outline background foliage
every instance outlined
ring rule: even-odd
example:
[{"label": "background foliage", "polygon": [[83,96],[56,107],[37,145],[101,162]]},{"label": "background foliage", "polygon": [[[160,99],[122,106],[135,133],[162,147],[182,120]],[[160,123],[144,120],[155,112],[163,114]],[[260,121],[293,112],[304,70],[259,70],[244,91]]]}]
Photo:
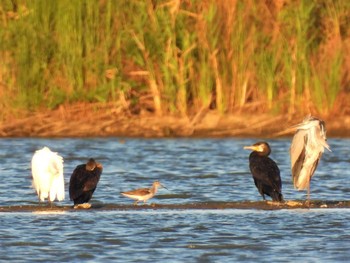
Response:
[{"label": "background foliage", "polygon": [[55,108],[62,104],[68,104],[81,101],[88,102],[124,101],[135,108],[135,112],[145,109],[159,115],[170,114],[186,115],[197,112],[204,108],[216,109],[223,113],[231,113],[244,110],[281,113],[310,112],[328,114],[334,111],[337,98],[349,93],[350,73],[350,1],[336,0],[245,0],[164,0],[102,0],[98,1],[78,0],[49,1],[45,0],[2,0],[0,6],[0,104],[2,116],[9,111]]}]

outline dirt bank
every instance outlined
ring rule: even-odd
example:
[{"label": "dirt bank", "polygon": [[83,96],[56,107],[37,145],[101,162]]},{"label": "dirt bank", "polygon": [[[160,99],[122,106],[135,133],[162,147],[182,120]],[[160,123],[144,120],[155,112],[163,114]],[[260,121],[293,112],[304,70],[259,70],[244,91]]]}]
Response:
[{"label": "dirt bank", "polygon": [[[55,110],[40,112],[27,113],[24,117],[12,117],[0,123],[0,137],[102,137],[111,136],[134,137],[228,137],[267,137],[288,136],[288,133],[281,135],[280,132],[302,121],[303,115],[290,116],[265,114],[240,113],[228,115],[220,114],[216,111],[204,110],[189,117],[173,116],[157,116],[149,112],[141,112],[136,115],[117,104],[81,104],[68,107],[61,107]],[[328,137],[350,137],[350,116],[325,117],[319,116],[326,121]]]}]

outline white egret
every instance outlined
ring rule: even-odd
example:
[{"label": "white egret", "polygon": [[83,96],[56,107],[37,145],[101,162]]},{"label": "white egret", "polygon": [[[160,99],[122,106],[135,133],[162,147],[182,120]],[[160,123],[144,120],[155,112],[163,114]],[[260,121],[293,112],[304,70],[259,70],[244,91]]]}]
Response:
[{"label": "white egret", "polygon": [[47,198],[49,202],[53,202],[56,198],[59,201],[63,201],[65,196],[64,187],[63,164],[63,158],[56,153],[51,151],[48,147],[44,147],[41,149],[36,151],[33,156],[31,164],[32,164],[32,168],[33,186],[35,189],[40,201],[44,201]]}]

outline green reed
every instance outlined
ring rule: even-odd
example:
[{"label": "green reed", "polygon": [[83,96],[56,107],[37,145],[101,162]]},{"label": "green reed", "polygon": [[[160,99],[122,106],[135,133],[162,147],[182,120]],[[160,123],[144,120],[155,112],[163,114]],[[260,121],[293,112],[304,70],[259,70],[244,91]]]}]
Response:
[{"label": "green reed", "polygon": [[271,1],[267,3],[258,0],[238,1],[193,0],[181,1],[122,0],[86,1],[4,0],[0,5],[0,54],[2,62],[0,66],[0,78],[2,89],[0,93],[0,106],[8,111],[17,109],[34,110],[41,108],[54,108],[60,105],[80,101],[94,102],[118,101],[121,97],[135,104],[141,103],[143,97],[150,97],[156,114],[180,114],[184,116],[208,107],[214,108],[222,112],[234,112],[258,102],[260,111],[285,112],[317,112],[326,114],[331,111],[338,94],[345,89],[347,82],[343,81],[349,69],[344,59],[346,46],[349,41],[349,28],[347,16],[350,10],[349,1],[312,1],[308,0],[292,1]]}]

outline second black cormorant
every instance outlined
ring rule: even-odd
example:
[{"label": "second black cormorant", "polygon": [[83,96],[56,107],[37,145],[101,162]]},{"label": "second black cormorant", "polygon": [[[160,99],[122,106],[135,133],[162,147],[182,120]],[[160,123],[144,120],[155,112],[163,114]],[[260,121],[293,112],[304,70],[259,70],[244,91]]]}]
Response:
[{"label": "second black cormorant", "polygon": [[91,158],[86,164],[82,164],[77,166],[73,172],[70,179],[69,189],[69,193],[70,199],[74,201],[74,208],[89,208],[92,206],[88,202],[90,201],[99,181],[100,177],[102,173],[102,165]]},{"label": "second black cormorant", "polygon": [[256,186],[259,192],[265,201],[265,194],[271,197],[273,201],[283,201],[282,188],[282,184],[280,175],[280,171],[276,163],[272,159],[268,157],[271,152],[270,145],[266,142],[258,142],[250,146],[245,146],[244,149],[248,149],[253,150],[249,157],[249,166]]}]

